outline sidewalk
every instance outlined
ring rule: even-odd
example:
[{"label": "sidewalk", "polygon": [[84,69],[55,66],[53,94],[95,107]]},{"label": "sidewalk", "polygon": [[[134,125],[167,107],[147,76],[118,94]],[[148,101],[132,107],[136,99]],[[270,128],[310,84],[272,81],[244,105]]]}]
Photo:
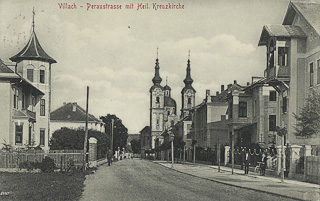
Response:
[{"label": "sidewalk", "polygon": [[[243,188],[257,191],[264,192],[276,195],[295,199],[300,200],[311,200],[320,201],[320,186],[316,184],[311,184],[309,183],[290,180],[286,180],[282,184],[280,178],[276,178],[260,176],[255,173],[249,173],[249,175],[244,175],[244,170],[234,169],[234,175],[231,174],[231,168],[223,166],[221,166],[220,170],[222,171],[218,172],[218,166],[206,165],[189,163],[183,164],[179,164],[175,163],[173,169],[179,172],[191,175],[210,180],[220,183]],[[154,162],[167,168],[171,168],[171,163],[164,161],[154,161]]]}]

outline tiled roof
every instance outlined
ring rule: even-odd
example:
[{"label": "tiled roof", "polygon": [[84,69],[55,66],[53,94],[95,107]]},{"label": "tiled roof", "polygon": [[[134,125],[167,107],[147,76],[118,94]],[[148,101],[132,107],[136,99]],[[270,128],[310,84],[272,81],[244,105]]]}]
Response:
[{"label": "tiled roof", "polygon": [[[57,121],[76,122],[85,122],[86,120],[86,111],[82,108],[76,103],[68,103],[50,113],[50,120]],[[94,115],[89,114],[88,117],[88,121],[90,122],[94,122],[98,123],[102,122],[93,116]],[[77,107],[76,108],[75,111],[73,111],[73,106]]]},{"label": "tiled roof", "polygon": [[56,63],[56,61],[45,52],[41,46],[34,31],[33,31],[30,39],[26,46],[16,55],[10,58],[11,61],[15,62],[19,62],[23,60],[34,60],[43,61],[51,63]]},{"label": "tiled roof", "polygon": [[[292,1],[291,3],[296,10],[301,13],[301,14],[310,24],[317,32],[319,35],[320,33],[320,1],[318,0],[315,0],[311,1],[298,1],[296,2]],[[286,18],[284,21],[284,25],[286,22]]]},{"label": "tiled roof", "polygon": [[259,42],[258,46],[265,45],[266,45],[268,38],[268,37],[272,36],[281,37],[307,37],[303,30],[298,26],[288,25],[265,25],[263,28]]},{"label": "tiled roof", "polygon": [[289,37],[306,37],[306,35],[302,29],[298,26],[288,25],[265,25],[265,28],[269,35],[272,36]]}]

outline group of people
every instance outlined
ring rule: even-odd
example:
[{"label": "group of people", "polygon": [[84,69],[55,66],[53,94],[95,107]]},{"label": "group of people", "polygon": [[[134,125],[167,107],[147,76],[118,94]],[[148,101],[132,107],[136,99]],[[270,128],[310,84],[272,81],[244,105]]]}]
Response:
[{"label": "group of people", "polygon": [[[262,156],[262,158],[260,162],[258,162],[260,166],[260,175],[264,176],[265,175],[265,171],[267,166],[267,158],[266,154],[263,153]],[[251,160],[250,154],[247,152],[245,153],[244,162],[243,162],[245,174],[248,174],[249,170],[249,168]]]}]

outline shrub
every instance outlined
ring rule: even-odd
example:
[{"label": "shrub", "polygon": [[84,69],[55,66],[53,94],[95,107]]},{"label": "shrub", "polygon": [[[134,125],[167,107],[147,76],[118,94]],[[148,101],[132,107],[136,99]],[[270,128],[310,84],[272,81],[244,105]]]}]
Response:
[{"label": "shrub", "polygon": [[45,173],[49,173],[54,172],[55,168],[56,170],[56,164],[55,166],[54,160],[47,156],[43,159],[43,161],[38,165],[41,167],[39,167],[42,172]]}]

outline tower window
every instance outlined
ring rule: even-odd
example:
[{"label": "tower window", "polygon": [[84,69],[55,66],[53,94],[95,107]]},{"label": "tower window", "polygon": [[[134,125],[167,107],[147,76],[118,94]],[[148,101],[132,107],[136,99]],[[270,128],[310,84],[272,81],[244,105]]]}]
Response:
[{"label": "tower window", "polygon": [[45,83],[45,70],[40,70],[40,83]]},{"label": "tower window", "polygon": [[167,111],[167,115],[169,116],[170,115],[170,111]]},{"label": "tower window", "polygon": [[33,82],[33,69],[27,69],[27,79],[32,82]]},{"label": "tower window", "polygon": [[191,104],[191,98],[188,98],[188,104]]},{"label": "tower window", "polygon": [[160,103],[160,98],[158,97],[156,97],[156,103]]}]

